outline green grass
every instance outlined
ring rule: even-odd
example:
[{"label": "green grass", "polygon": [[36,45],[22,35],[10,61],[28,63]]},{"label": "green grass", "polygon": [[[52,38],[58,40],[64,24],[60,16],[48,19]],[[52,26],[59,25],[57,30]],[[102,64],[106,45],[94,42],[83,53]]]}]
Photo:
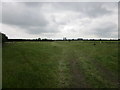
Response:
[{"label": "green grass", "polygon": [[2,44],[0,42],[0,90],[2,87]]},{"label": "green grass", "polygon": [[72,42],[65,41],[61,41],[59,42],[23,42],[5,43],[3,47],[3,77],[3,88],[73,88],[77,87],[84,88],[117,88],[118,86],[118,80],[117,82],[118,76],[118,42],[102,42],[101,44],[97,41],[96,40],[96,45],[94,47],[92,40],[91,42],[83,41],[85,42],[75,41],[70,41]]}]

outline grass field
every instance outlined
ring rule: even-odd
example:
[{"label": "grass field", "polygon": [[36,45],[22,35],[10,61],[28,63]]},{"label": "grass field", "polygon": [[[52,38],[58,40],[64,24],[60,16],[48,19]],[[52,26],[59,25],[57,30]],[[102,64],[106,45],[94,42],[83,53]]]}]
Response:
[{"label": "grass field", "polygon": [[99,43],[99,41],[96,41],[96,45],[94,47],[94,42],[90,41],[70,41],[72,42],[64,41],[54,42],[56,41],[52,42],[21,42],[5,43],[3,46],[3,76],[3,88],[117,88],[118,86],[118,42],[114,41],[114,42],[107,41],[105,42]]}]

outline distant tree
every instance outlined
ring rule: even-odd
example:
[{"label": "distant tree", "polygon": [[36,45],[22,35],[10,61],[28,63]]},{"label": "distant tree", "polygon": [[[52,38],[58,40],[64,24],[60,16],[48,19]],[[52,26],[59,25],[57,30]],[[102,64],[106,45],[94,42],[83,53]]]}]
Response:
[{"label": "distant tree", "polygon": [[76,40],[83,40],[83,38],[79,38]]},{"label": "distant tree", "polygon": [[3,40],[1,40],[3,43],[8,41],[8,38],[5,34],[1,33],[0,34],[0,38]]},{"label": "distant tree", "polygon": [[38,38],[39,42],[41,39],[42,38]]},{"label": "distant tree", "polygon": [[65,37],[63,37],[63,40],[67,40],[67,38]]},{"label": "distant tree", "polygon": [[42,41],[47,41],[46,37],[45,39],[42,39]]}]

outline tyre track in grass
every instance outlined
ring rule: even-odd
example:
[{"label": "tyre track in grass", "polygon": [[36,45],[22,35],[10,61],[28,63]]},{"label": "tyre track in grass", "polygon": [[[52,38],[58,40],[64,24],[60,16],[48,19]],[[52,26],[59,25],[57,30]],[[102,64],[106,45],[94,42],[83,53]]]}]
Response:
[{"label": "tyre track in grass", "polygon": [[[85,62],[90,64],[88,66],[92,65],[90,66],[92,66],[91,69],[93,73],[97,79],[97,80],[101,82],[101,84],[104,84],[102,85],[98,85],[101,87],[108,87],[112,88],[116,87],[114,88],[118,87],[117,83],[118,85],[117,76],[118,75],[114,75],[112,72],[112,71],[109,70],[100,63],[99,63],[92,58],[86,55],[82,55],[85,56],[87,56],[83,58],[87,61]],[[89,58],[89,60],[86,59]],[[87,70],[87,69],[88,68],[84,69]],[[100,77],[101,79],[102,80],[99,79]],[[83,65],[83,62],[82,63]]]},{"label": "tyre track in grass", "polygon": [[52,42],[51,44],[54,48],[58,48],[57,47],[61,48],[61,53],[59,59],[57,69],[58,67],[57,73],[58,71],[58,77],[57,82],[58,80],[57,87],[60,88],[69,88],[70,80],[69,67],[68,69],[66,58],[66,52],[65,45],[63,44],[60,43],[62,42]]},{"label": "tyre track in grass", "polygon": [[72,56],[70,60],[70,67],[72,78],[72,88],[90,88],[91,86],[87,83],[83,73],[82,74],[83,70],[78,67],[81,67],[77,64],[79,64],[77,60],[78,59],[75,53],[75,50],[73,50],[73,52],[71,54]]},{"label": "tyre track in grass", "polygon": [[118,79],[117,75],[119,74],[116,75],[112,73],[113,72],[109,70],[100,63],[95,60],[92,60],[92,64],[94,64],[94,65],[98,71],[99,71],[101,76],[109,82],[112,86],[117,87],[118,87]]},{"label": "tyre track in grass", "polygon": [[66,46],[58,44],[59,43],[55,43],[53,44],[57,47],[61,47],[62,52],[61,53],[61,58],[59,58],[60,60],[59,59],[58,72],[59,73],[58,80],[58,87],[61,88],[69,88],[70,84],[71,76],[69,70],[70,72],[68,62],[66,56],[67,58],[66,47]]},{"label": "tyre track in grass", "polygon": [[90,88],[90,86],[87,82],[86,84],[86,80],[82,72],[82,69],[78,68],[80,67],[78,64],[77,58],[78,60],[76,53],[75,54],[75,49],[70,46],[67,46],[58,44],[58,46],[56,43],[56,47],[57,46],[62,47],[62,53],[59,63],[59,68],[58,66],[59,70],[59,86],[62,88]]},{"label": "tyre track in grass", "polygon": [[59,86],[63,88],[89,88],[91,87],[90,84],[85,81],[87,81],[83,73],[81,72],[85,72],[81,69],[83,68],[80,68],[78,59],[79,57],[77,55],[76,48],[72,47],[71,46],[71,45],[62,44],[62,45],[55,43],[53,44],[62,48],[62,53],[59,63]]},{"label": "tyre track in grass", "polygon": [[100,62],[99,63],[96,59],[95,61],[95,58],[90,56],[91,55],[85,55],[87,54],[83,55],[87,57],[85,58],[89,58],[88,63],[89,61],[94,68],[95,66],[95,68],[99,73],[100,76],[105,80],[106,80],[107,86],[112,87],[118,87],[118,74],[116,74],[107,68]]}]

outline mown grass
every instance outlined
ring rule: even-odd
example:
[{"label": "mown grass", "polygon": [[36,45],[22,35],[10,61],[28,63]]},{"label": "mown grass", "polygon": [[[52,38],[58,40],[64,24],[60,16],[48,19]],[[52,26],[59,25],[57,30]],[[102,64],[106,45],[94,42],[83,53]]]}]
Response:
[{"label": "mown grass", "polygon": [[[69,88],[82,87],[81,85],[85,82],[87,86],[82,86],[85,88],[89,87],[92,88],[117,88],[118,86],[118,81],[117,83],[118,77],[118,42],[105,42],[99,43],[97,40],[96,45],[92,45],[94,44],[94,42],[90,42],[84,41],[86,42],[76,41],[72,41],[70,42],[66,41],[63,41],[59,42],[21,42],[5,43],[3,47],[3,88]],[[85,80],[79,83],[76,83],[75,79],[76,75],[73,75],[76,73],[80,74],[79,71],[83,74],[82,77]],[[75,62],[75,64],[74,65],[70,62]],[[75,73],[71,72],[73,71],[76,70],[76,72]],[[82,78],[78,78],[78,82],[80,79]],[[78,85],[81,84],[80,86]]]},{"label": "mown grass", "polygon": [[[55,47],[51,45],[52,44],[46,42],[44,43],[34,43],[28,42],[29,43],[24,42],[26,43],[7,43],[3,48],[3,87],[38,87],[44,88],[45,87],[56,87],[57,81],[58,76],[56,72],[58,67],[58,62],[59,56],[61,52],[61,50],[59,47]],[[54,49],[55,48],[57,49]]]},{"label": "mown grass", "polygon": [[0,43],[0,90],[2,87],[2,43]]}]

